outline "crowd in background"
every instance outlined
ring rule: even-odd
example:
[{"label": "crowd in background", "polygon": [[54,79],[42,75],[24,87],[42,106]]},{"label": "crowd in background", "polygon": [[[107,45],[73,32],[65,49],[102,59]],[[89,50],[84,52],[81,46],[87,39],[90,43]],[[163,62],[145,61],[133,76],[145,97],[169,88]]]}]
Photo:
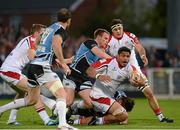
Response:
[{"label": "crowd in background", "polygon": [[[29,35],[29,30],[23,27],[19,27],[18,31],[15,31],[12,27],[8,26],[4,26],[0,25],[0,66],[10,52],[16,45],[21,39],[28,35]],[[147,52],[148,60],[149,58],[149,63],[148,67],[180,67],[180,45],[178,45],[173,53],[166,50],[159,49],[154,47],[146,48]],[[65,58],[68,58],[74,55],[76,51],[79,47],[81,43],[87,39],[88,38],[82,35],[77,39],[69,38],[66,42],[65,46],[64,51]]]}]

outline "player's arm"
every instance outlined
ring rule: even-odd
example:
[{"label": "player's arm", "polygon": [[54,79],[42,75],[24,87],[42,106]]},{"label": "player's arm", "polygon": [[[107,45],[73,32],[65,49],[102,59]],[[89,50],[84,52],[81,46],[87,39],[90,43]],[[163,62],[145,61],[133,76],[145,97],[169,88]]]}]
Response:
[{"label": "player's arm", "polygon": [[145,67],[146,66],[148,65],[148,60],[146,56],[146,52],[144,47],[142,45],[137,38],[134,39],[135,47],[136,51],[138,52],[140,56],[142,61],[143,61]]},{"label": "player's arm", "polygon": [[30,61],[34,59],[35,55],[35,49],[31,48],[29,49],[28,50],[28,58]]},{"label": "player's arm", "polygon": [[98,73],[97,70],[99,68],[101,68],[101,72],[105,71],[107,68],[108,67],[104,67],[102,66],[108,62],[110,61],[108,60],[103,59],[101,60],[96,62],[91,65],[86,71],[86,73],[89,77],[99,79],[101,81],[106,82],[110,82],[111,80],[110,76],[109,76],[105,74]]},{"label": "player's arm", "polygon": [[100,49],[96,46],[92,48],[91,51],[97,56],[101,58],[108,59],[112,58],[112,57]]},{"label": "player's arm", "polygon": [[[74,56],[71,57],[66,59],[64,59],[64,62],[67,64],[71,64],[74,58]],[[59,64],[61,64],[59,60],[57,59],[54,60]]]},{"label": "player's arm", "polygon": [[66,74],[70,74],[70,72],[71,72],[69,68],[65,62],[62,51],[62,47],[61,44],[63,43],[63,39],[62,39],[61,35],[54,35],[52,42],[52,47],[55,54],[58,60],[60,65],[63,69]]},{"label": "player's arm", "polygon": [[112,58],[112,57],[97,47],[97,43],[93,40],[86,40],[88,41],[84,42],[84,45],[92,51],[92,53],[100,58],[108,59]]}]

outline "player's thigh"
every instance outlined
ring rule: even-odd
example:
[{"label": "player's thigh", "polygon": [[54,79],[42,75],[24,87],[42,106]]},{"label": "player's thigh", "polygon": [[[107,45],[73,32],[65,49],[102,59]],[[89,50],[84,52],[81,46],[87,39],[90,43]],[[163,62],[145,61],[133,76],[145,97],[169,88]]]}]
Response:
[{"label": "player's thigh", "polygon": [[23,91],[27,92],[28,90],[27,82],[27,78],[25,77],[20,80],[19,81],[16,86],[18,88],[22,90]]},{"label": "player's thigh", "polygon": [[28,90],[27,101],[27,105],[32,105],[36,104],[39,98],[40,94],[40,88],[38,87],[32,87],[34,88],[29,88]]},{"label": "player's thigh", "polygon": [[87,108],[92,108],[93,107],[91,101],[90,95],[91,89],[85,89],[81,91],[78,92],[80,93],[78,93],[81,98],[83,99],[85,104]]},{"label": "player's thigh", "polygon": [[75,90],[74,89],[65,87],[66,88],[64,88],[67,94],[66,100],[67,106],[73,105],[72,104],[74,101],[75,94]]},{"label": "player's thigh", "polygon": [[1,78],[10,85],[10,87],[16,91],[17,93],[22,94],[26,92],[27,92],[27,77],[26,79],[25,75],[21,74],[21,73],[20,71],[16,72],[17,70],[15,71],[11,70],[13,71],[8,71],[0,73]]}]

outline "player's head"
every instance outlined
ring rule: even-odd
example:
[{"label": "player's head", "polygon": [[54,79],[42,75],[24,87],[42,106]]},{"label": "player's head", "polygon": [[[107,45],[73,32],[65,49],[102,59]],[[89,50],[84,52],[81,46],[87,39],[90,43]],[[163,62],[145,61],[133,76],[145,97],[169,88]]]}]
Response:
[{"label": "player's head", "polygon": [[128,112],[132,111],[133,107],[134,107],[135,103],[133,99],[128,97],[127,96],[124,91],[116,91],[115,95],[114,96],[115,100],[121,104],[126,110]]},{"label": "player's head", "polygon": [[110,33],[105,29],[99,28],[95,30],[94,33],[94,37],[99,46],[103,49],[106,49],[107,47],[110,35]]},{"label": "player's head", "polygon": [[39,24],[33,24],[30,31],[30,34],[34,35],[36,37],[41,33],[43,32],[46,27],[45,25]]},{"label": "player's head", "polygon": [[71,23],[71,13],[68,9],[64,8],[63,8],[59,10],[57,16],[58,23],[59,22],[66,23],[67,24],[66,29],[68,29]]},{"label": "player's head", "polygon": [[116,59],[119,65],[119,67],[125,67],[128,63],[130,58],[131,52],[132,51],[128,48],[126,47],[121,47],[120,49],[119,47],[118,53],[116,57]]},{"label": "player's head", "polygon": [[114,37],[118,39],[122,37],[123,33],[123,23],[121,19],[113,19],[111,22],[111,26],[110,24],[112,34]]}]

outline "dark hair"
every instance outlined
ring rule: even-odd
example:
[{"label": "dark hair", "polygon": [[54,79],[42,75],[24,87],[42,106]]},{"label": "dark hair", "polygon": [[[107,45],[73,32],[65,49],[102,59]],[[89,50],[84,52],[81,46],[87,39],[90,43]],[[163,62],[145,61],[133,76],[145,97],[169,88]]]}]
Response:
[{"label": "dark hair", "polygon": [[111,30],[115,27],[113,26],[117,24],[122,24],[123,26],[123,21],[120,19],[113,19],[111,22],[110,26]]},{"label": "dark hair", "polygon": [[120,49],[119,47],[118,54],[119,54],[123,52],[129,52],[131,55],[131,50],[129,48],[125,47],[121,47]]},{"label": "dark hair", "polygon": [[68,9],[64,8],[63,8],[59,10],[57,16],[57,20],[60,22],[65,22],[69,19],[71,18],[71,13]]},{"label": "dark hair", "polygon": [[116,24],[123,24],[123,21],[120,19],[112,19],[110,26],[110,27]]},{"label": "dark hair", "polygon": [[30,33],[31,34],[35,33],[36,31],[40,32],[42,28],[46,28],[47,26],[40,24],[33,24],[31,28]]},{"label": "dark hair", "polygon": [[95,30],[94,33],[94,37],[95,39],[98,35],[102,36],[104,32],[105,33],[106,33],[110,35],[110,33],[105,29],[99,28]]},{"label": "dark hair", "polygon": [[133,108],[135,104],[134,99],[127,97],[123,97],[121,98],[122,100],[122,105],[126,110],[128,112],[132,111]]}]

